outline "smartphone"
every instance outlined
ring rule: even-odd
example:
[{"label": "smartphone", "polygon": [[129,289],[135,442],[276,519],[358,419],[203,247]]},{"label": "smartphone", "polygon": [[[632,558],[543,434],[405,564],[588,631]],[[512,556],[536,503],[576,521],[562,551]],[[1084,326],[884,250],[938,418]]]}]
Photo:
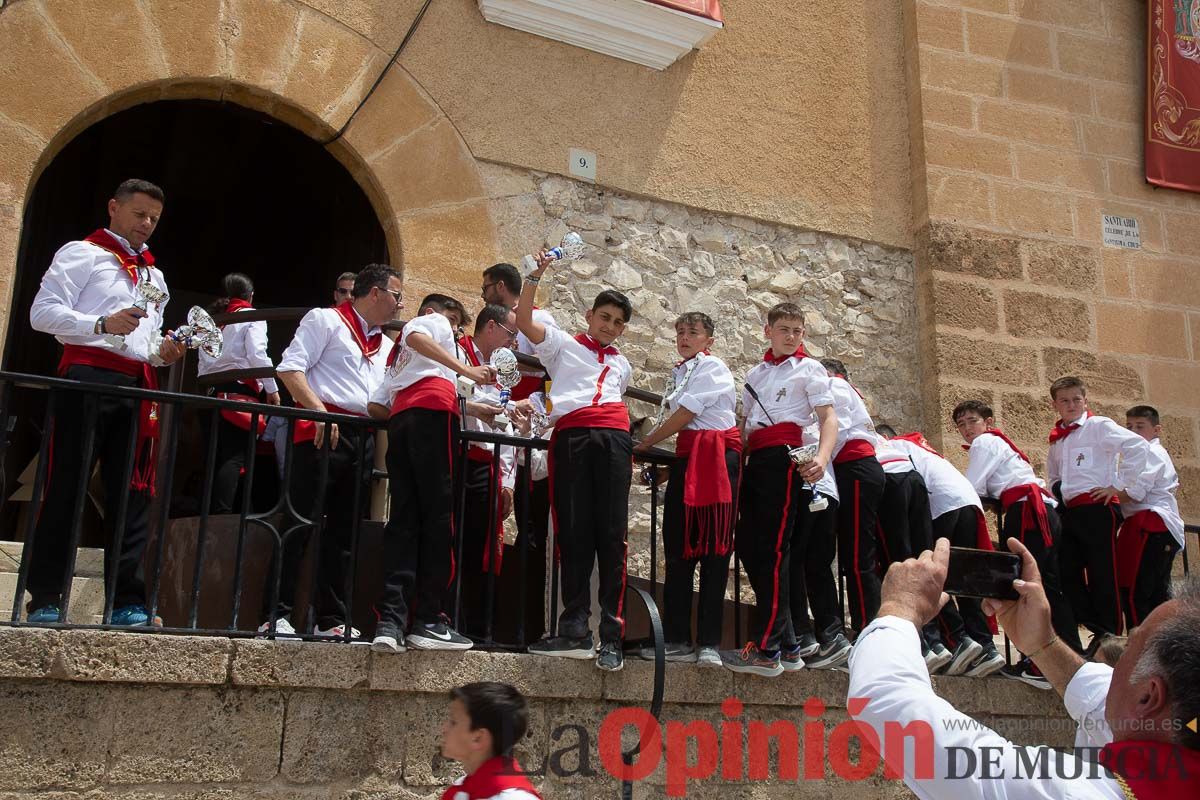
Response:
[{"label": "smartphone", "polygon": [[1008,600],[1016,600],[1020,597],[1011,583],[1021,577],[1021,558],[1015,553],[967,548],[951,547],[950,551],[947,576],[944,589],[948,594],[980,598],[994,598]]}]

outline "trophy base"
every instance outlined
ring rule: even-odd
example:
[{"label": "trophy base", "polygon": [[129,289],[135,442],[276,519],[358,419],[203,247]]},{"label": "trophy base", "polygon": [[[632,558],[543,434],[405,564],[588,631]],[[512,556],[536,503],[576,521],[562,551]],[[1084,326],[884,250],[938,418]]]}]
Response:
[{"label": "trophy base", "polygon": [[128,346],[125,341],[125,337],[123,335],[105,334],[103,336],[104,341],[111,346],[121,351],[127,350]]},{"label": "trophy base", "polygon": [[809,503],[808,507],[811,512],[817,512],[825,510],[829,507],[829,502],[827,498],[822,495],[815,495],[813,500]]}]

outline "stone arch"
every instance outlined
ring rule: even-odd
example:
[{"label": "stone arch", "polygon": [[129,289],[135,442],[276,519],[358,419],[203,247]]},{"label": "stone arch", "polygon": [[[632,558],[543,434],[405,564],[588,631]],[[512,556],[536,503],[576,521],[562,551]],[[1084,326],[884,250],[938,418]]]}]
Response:
[{"label": "stone arch", "polygon": [[[7,317],[24,206],[39,174],[66,142],[97,120],[135,105],[162,99],[218,99],[268,113],[319,141],[329,140],[346,122],[391,56],[358,32],[297,0],[14,0],[0,11],[0,130],[0,268],[0,297]],[[366,192],[383,226],[394,261],[404,270],[410,296],[434,287],[463,290],[475,285],[481,263],[494,261],[496,236],[476,163],[459,134],[437,105],[402,68],[394,64],[342,138],[327,147]]]}]

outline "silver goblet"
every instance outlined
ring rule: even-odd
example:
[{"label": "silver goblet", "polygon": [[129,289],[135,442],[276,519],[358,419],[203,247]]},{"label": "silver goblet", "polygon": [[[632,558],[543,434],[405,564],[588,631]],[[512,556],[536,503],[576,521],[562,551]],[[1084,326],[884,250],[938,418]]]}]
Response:
[{"label": "silver goblet", "polygon": [[[136,287],[139,297],[133,302],[133,307],[145,312],[149,310],[149,305],[154,304],[156,308],[169,299],[168,293],[156,286],[148,278],[139,281]],[[105,341],[119,350],[128,350],[124,335],[112,334],[104,334]]]},{"label": "silver goblet", "polygon": [[[579,259],[583,254],[585,244],[581,236],[575,232],[569,232],[562,240],[559,246],[550,249],[546,253],[555,261],[562,260],[570,262]],[[538,268],[535,256],[527,255],[522,258],[522,277],[527,277]]]},{"label": "silver goblet", "polygon": [[220,357],[223,347],[223,335],[221,329],[204,309],[198,306],[193,306],[188,310],[187,323],[166,335],[157,338],[154,343],[156,353],[163,339],[168,337],[190,349],[199,349],[214,358]]},{"label": "silver goblet", "polygon": [[[799,467],[809,464],[815,459],[819,449],[817,444],[809,444],[788,449],[788,454],[792,461]],[[819,494],[814,486],[805,481],[803,486],[812,493],[812,499],[808,507],[810,511],[815,512],[827,509],[829,505],[828,499],[823,495]]]}]

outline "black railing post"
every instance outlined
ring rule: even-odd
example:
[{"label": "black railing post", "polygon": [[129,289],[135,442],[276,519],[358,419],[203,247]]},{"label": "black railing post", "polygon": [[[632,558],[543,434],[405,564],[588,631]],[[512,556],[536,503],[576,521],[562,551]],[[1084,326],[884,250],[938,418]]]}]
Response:
[{"label": "black railing post", "polygon": [[[528,613],[528,599],[527,579],[529,564],[529,551],[532,532],[529,527],[529,513],[532,500],[532,448],[526,445],[524,449],[524,469],[517,471],[521,478],[518,491],[522,500],[517,522],[520,546],[519,550],[518,597],[519,614],[517,619],[516,644],[520,649],[526,646],[526,631],[525,624]],[[514,511],[518,505],[514,496]],[[545,555],[543,547],[543,560]]]},{"label": "black railing post", "polygon": [[[211,419],[210,435],[207,448],[202,489],[200,514],[197,538],[189,612],[189,627],[194,629],[198,626],[199,602],[206,553],[207,535],[212,495],[215,488],[215,478],[217,447],[221,422],[220,408],[213,408],[210,413]],[[247,486],[243,492],[248,495],[251,489]]]},{"label": "black railing post", "polygon": [[138,420],[140,416],[141,403],[135,400],[131,413],[131,423],[125,451],[126,455],[122,473],[122,486],[128,488],[122,492],[113,526],[113,536],[105,559],[107,566],[106,575],[111,575],[114,579],[105,581],[105,602],[102,620],[103,625],[110,624],[115,598],[120,557],[123,545],[129,505],[133,472],[137,454],[138,438]]},{"label": "black railing post", "polygon": [[488,566],[485,578],[484,611],[484,643],[492,644],[494,627],[493,618],[495,609],[496,567],[503,550],[503,537],[497,543],[497,527],[503,523],[499,518],[499,505],[501,490],[501,480],[500,459],[501,445],[493,444],[490,466],[490,481],[487,495],[489,508],[487,533],[485,537],[484,559]]},{"label": "black railing post", "polygon": [[[62,578],[60,604],[60,622],[65,623],[68,618],[70,600],[78,549],[82,534],[82,521],[87,495],[87,488],[90,481],[94,449],[99,397],[88,393],[83,393],[84,404],[85,432],[81,455],[82,465],[73,501],[73,513],[69,546]],[[115,582],[117,575],[105,576]]]},{"label": "black railing post", "polygon": [[359,541],[362,516],[361,503],[363,484],[369,477],[373,468],[373,463],[366,463],[366,442],[368,437],[373,435],[372,429],[368,427],[356,429],[355,461],[352,467],[354,480],[352,500],[352,518],[350,536],[349,558],[344,581],[344,599],[346,616],[343,627],[348,642],[353,629],[353,608],[355,579],[357,575]]},{"label": "black railing post", "polygon": [[180,427],[178,410],[172,401],[170,410],[171,414],[166,427],[167,447],[162,464],[165,468],[165,474],[159,477],[161,496],[159,506],[160,510],[158,532],[149,596],[149,624],[153,625],[157,614],[163,559],[165,551],[165,540],[167,536],[170,522],[170,500],[173,487],[174,470],[178,449]]},{"label": "black railing post", "polygon": [[24,540],[13,601],[12,622],[20,622],[21,614],[30,563],[32,559],[35,542],[37,523],[41,510],[43,489],[48,479],[49,467],[48,463],[53,433],[53,392],[49,392],[44,417],[37,465],[28,515],[26,520]]},{"label": "black railing post", "polygon": [[[246,457],[246,471],[235,550],[235,558],[233,584],[233,597],[230,630],[237,630],[241,602],[245,536],[252,503],[252,491],[258,439],[257,433],[259,412],[254,410],[251,414],[245,449]],[[286,493],[286,484],[280,484],[280,494]],[[286,429],[289,436],[291,429],[290,425]]]}]

